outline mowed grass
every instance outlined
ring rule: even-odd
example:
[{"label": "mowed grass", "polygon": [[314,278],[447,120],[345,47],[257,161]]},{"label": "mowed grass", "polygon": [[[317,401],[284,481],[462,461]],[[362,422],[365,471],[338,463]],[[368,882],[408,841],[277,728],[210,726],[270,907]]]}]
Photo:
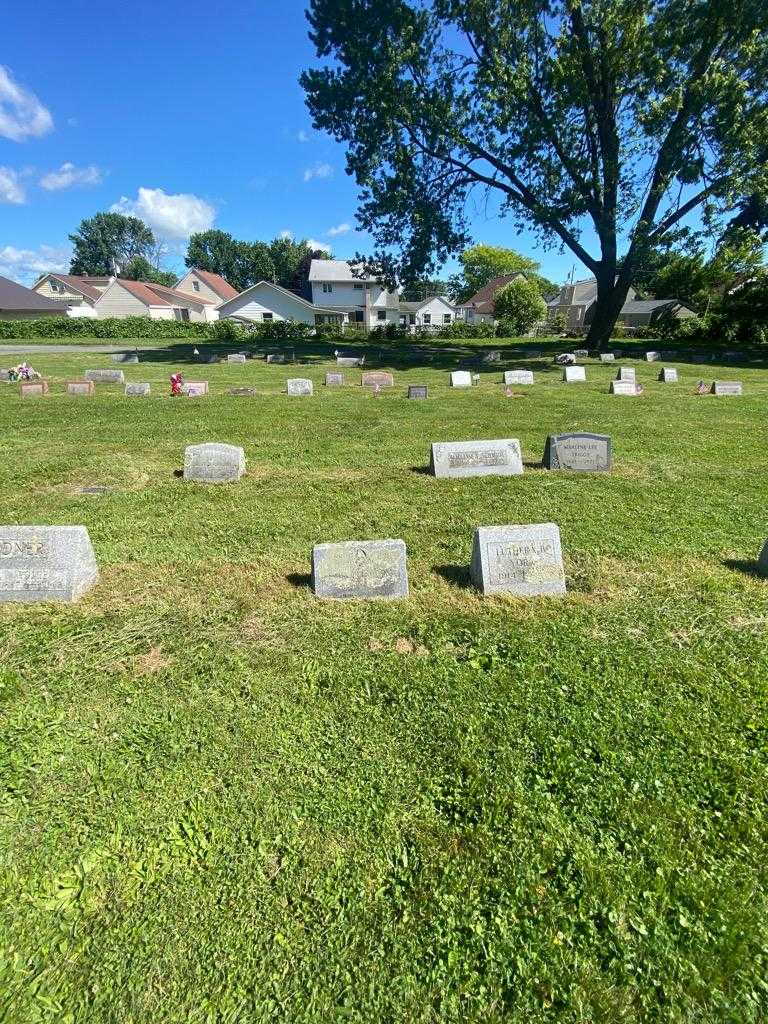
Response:
[{"label": "mowed grass", "polygon": [[[21,401],[14,386],[0,385],[2,522],[87,525],[103,575],[78,605],[0,607],[2,749],[0,1021],[103,1024],[250,1024],[254,1022],[760,1022],[768,1015],[767,788],[768,582],[754,575],[754,558],[768,533],[767,370],[678,363],[679,385],[655,383],[658,365],[634,362],[647,393],[636,400],[606,394],[616,368],[588,362],[587,384],[564,385],[558,367],[511,352],[469,392],[448,389],[449,358],[395,369],[396,388],[375,399],[350,369],[344,390],[322,387],[330,363],[196,366],[180,358],[125,366],[126,379],[153,383],[151,399],[125,399],[119,386],[99,385],[94,399],[67,398],[62,383],[89,367],[114,366],[105,355],[38,355],[31,361],[52,381],[50,398]],[[465,575],[475,525],[549,522],[561,528],[569,592],[563,599],[480,598]],[[319,602],[308,589],[311,547],[315,542],[400,536],[407,542],[411,598],[400,602]],[[527,465],[523,477],[438,481],[425,473],[430,441],[519,437]],[[611,475],[554,474],[538,469],[547,433],[573,430],[609,433],[616,465]],[[248,473],[238,485],[204,488],[179,479],[186,444],[216,440],[244,446]],[[175,368],[212,386],[207,399],[170,400],[166,378]],[[503,397],[501,368],[533,367],[537,383],[517,399]],[[743,380],[743,398],[695,397],[699,377]],[[312,377],[313,399],[282,394],[288,376]],[[408,383],[428,383],[428,401],[406,401]],[[229,397],[231,386],[256,386],[258,397]]]}]

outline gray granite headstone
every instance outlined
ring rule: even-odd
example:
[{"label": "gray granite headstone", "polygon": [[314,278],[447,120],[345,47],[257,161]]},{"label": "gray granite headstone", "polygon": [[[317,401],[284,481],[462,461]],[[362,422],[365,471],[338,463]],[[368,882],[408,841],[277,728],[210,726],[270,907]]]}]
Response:
[{"label": "gray granite headstone", "polygon": [[611,381],[609,391],[610,394],[615,395],[637,397],[638,393],[636,381],[632,380],[621,380]]},{"label": "gray granite headstone", "polygon": [[227,363],[240,364],[246,363],[246,355],[241,353],[231,353],[227,355]]},{"label": "gray granite headstone", "polygon": [[182,384],[181,388],[182,394],[188,397],[201,397],[207,395],[209,391],[208,381],[189,381]]},{"label": "gray granite headstone", "polygon": [[676,368],[671,368],[665,367],[660,371],[658,379],[662,382],[669,383],[678,381],[678,372]]},{"label": "gray granite headstone", "polygon": [[711,394],[718,396],[741,396],[743,393],[742,383],[738,381],[727,381],[717,380],[712,383]]},{"label": "gray granite headstone", "polygon": [[313,395],[313,383],[310,379],[300,378],[291,378],[286,381],[286,388],[288,396],[309,396]]},{"label": "gray granite headstone", "polygon": [[470,571],[472,582],[484,594],[510,594],[522,597],[566,594],[566,588],[559,528],[553,523],[481,527],[475,530]]},{"label": "gray granite headstone", "polygon": [[266,362],[270,364],[281,364],[292,363],[294,360],[294,350],[289,351],[268,353],[266,357]]},{"label": "gray granite headstone", "polygon": [[125,364],[135,364],[139,363],[139,355],[136,353],[113,353],[110,358],[114,362]]},{"label": "gray granite headstone", "polygon": [[316,596],[324,598],[344,599],[357,598],[407,598],[409,591],[406,558],[406,546],[403,540],[397,539],[368,541],[355,541],[319,544],[312,549],[312,589]]},{"label": "gray granite headstone", "polygon": [[188,446],[185,450],[183,475],[185,480],[204,483],[225,483],[238,481],[245,472],[245,456],[243,448],[232,445],[214,442]]},{"label": "gray granite headstone", "polygon": [[768,540],[766,540],[758,557],[757,564],[757,570],[760,575],[764,576],[768,576]]},{"label": "gray granite headstone", "polygon": [[149,396],[151,392],[151,387],[150,383],[131,382],[126,384],[124,394],[128,397],[140,397]]},{"label": "gray granite headstone", "polygon": [[0,370],[0,381],[10,381],[10,371],[6,369],[4,370]]},{"label": "gray granite headstone", "polygon": [[564,470],[580,472],[609,472],[612,465],[612,455],[611,440],[609,436],[591,433],[569,433],[558,435],[548,435],[543,460],[543,468],[550,470]]},{"label": "gray granite headstone", "polygon": [[124,384],[125,380],[123,370],[99,369],[88,369],[84,375],[85,379],[99,383],[115,383]]},{"label": "gray granite headstone", "polygon": [[646,352],[645,359],[649,362],[657,361],[661,359],[661,353],[657,351],[650,351]]},{"label": "gray granite headstone", "polygon": [[49,394],[49,386],[47,381],[22,381],[19,385],[19,391],[21,398],[41,397]]},{"label": "gray granite headstone", "polygon": [[327,372],[325,376],[325,385],[332,387],[339,387],[344,385],[344,374],[339,372]]},{"label": "gray granite headstone", "polygon": [[427,385],[409,385],[407,395],[408,399],[414,400],[427,399],[428,395],[428,389]]},{"label": "gray granite headstone", "polygon": [[254,387],[235,387],[229,389],[229,396],[252,397],[257,396],[257,389]]},{"label": "gray granite headstone", "polygon": [[532,385],[534,382],[534,376],[533,371],[527,370],[507,370],[503,376],[504,385]]},{"label": "gray granite headstone", "polygon": [[365,356],[337,355],[336,362],[338,366],[351,368],[364,366]]},{"label": "gray granite headstone", "polygon": [[589,358],[589,350],[582,348],[578,348],[580,349],[575,349],[573,354],[578,358]]},{"label": "gray granite headstone", "polygon": [[563,372],[563,381],[568,383],[573,382],[582,382],[586,381],[586,372],[584,366],[565,366]]},{"label": "gray granite headstone", "polygon": [[611,363],[615,361],[615,353],[600,353],[600,361],[603,363]]},{"label": "gray granite headstone", "polygon": [[72,602],[77,600],[97,582],[99,571],[87,529],[83,526],[0,526],[0,603],[14,602],[19,603],[54,601]]},{"label": "gray granite headstone", "polygon": [[83,396],[90,397],[95,394],[95,386],[93,382],[89,380],[76,380],[67,382],[66,387],[67,394],[73,396]]},{"label": "gray granite headstone", "polygon": [[379,388],[390,387],[394,387],[394,379],[391,373],[383,371],[367,371],[362,374],[361,383],[363,387]]},{"label": "gray granite headstone", "polygon": [[450,376],[450,383],[452,388],[472,388],[472,375],[470,371],[453,371]]},{"label": "gray granite headstone", "polygon": [[504,476],[519,475],[524,473],[519,439],[505,439],[432,443],[430,468],[436,478],[458,478],[500,475]]},{"label": "gray granite headstone", "polygon": [[635,381],[636,377],[636,372],[634,367],[620,367],[617,374],[616,380],[621,381]]}]

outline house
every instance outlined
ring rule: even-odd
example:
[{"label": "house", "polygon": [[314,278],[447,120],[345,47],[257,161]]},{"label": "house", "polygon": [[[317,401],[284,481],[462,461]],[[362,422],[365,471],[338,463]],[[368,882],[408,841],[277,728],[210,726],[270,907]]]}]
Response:
[{"label": "house", "polygon": [[67,311],[61,302],[53,300],[39,294],[34,290],[21,285],[4,277],[0,277],[0,319],[32,319],[55,316],[65,316]]},{"label": "house", "polygon": [[124,318],[131,316],[146,316],[155,319],[208,322],[218,319],[215,302],[207,299],[194,297],[167,287],[147,282],[138,282],[114,278],[93,306],[99,317]]},{"label": "house", "polygon": [[113,277],[76,275],[49,273],[42,276],[33,286],[33,290],[45,297],[66,304],[68,316],[94,316],[93,310],[96,302],[113,279]]},{"label": "house", "polygon": [[[548,303],[548,315],[550,319],[558,314],[564,314],[567,330],[578,332],[586,329],[591,322],[597,297],[597,283],[594,277],[565,285],[561,290],[559,296]],[[680,319],[696,315],[695,311],[676,299],[637,300],[635,289],[630,288],[618,319],[631,327],[653,324],[667,317],[672,317]]]},{"label": "house", "polygon": [[263,280],[217,306],[219,317],[240,320],[250,323],[257,323],[273,321],[291,321],[314,325],[329,323],[343,324],[346,314],[345,310],[333,308],[329,304],[318,305],[277,284]]},{"label": "house", "polygon": [[353,265],[346,261],[312,259],[308,277],[313,305],[319,308],[326,308],[345,313],[345,323],[360,325],[369,329],[374,327],[400,323],[400,305],[397,293],[388,291],[374,276],[366,275],[361,271],[355,272]]},{"label": "house", "polygon": [[176,291],[209,300],[217,304],[235,298],[239,293],[225,278],[218,274],[208,271],[191,268],[174,286]]},{"label": "house", "polygon": [[403,326],[417,328],[436,328],[453,323],[456,318],[456,310],[448,300],[441,296],[434,296],[421,301],[411,302],[399,301],[400,325]]},{"label": "house", "polygon": [[494,298],[497,292],[511,282],[518,280],[526,280],[525,274],[518,272],[513,274],[503,275],[495,277],[468,299],[457,307],[459,317],[469,323],[495,322]]},{"label": "house", "polygon": [[626,302],[622,308],[619,319],[630,328],[643,325],[652,325],[669,318],[684,319],[697,316],[696,311],[677,299],[663,299],[641,300],[634,299]]}]

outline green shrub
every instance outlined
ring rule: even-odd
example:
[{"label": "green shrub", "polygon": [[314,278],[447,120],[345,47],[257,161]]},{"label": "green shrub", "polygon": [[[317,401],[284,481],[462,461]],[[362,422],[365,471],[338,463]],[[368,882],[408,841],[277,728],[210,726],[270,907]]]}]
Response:
[{"label": "green shrub", "polygon": [[227,343],[227,342],[236,343],[242,340],[246,335],[247,331],[242,325],[230,319],[222,319],[211,324],[211,329],[210,334],[211,340]]},{"label": "green shrub", "polygon": [[535,283],[526,279],[516,279],[498,290],[494,297],[494,308],[497,318],[501,321],[507,321],[511,333],[507,336],[515,337],[523,335],[530,331],[538,321],[543,320],[547,314],[547,308]]},{"label": "green shrub", "polygon": [[176,338],[209,339],[213,324],[168,320],[157,320],[146,317],[131,317],[120,319],[71,318],[64,316],[26,320],[10,320],[0,321],[0,340],[50,340],[78,338],[93,338],[107,340],[138,339],[169,339]]}]

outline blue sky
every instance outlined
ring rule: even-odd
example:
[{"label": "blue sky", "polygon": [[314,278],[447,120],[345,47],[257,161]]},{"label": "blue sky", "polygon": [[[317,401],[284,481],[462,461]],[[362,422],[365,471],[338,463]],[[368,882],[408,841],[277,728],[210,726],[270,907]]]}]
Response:
[{"label": "blue sky", "polygon": [[[252,4],[136,1],[102,8],[77,0],[63,4],[40,0],[35,4],[14,4],[5,12],[0,57],[0,229],[0,274],[29,283],[45,269],[67,269],[68,236],[87,215],[114,207],[142,216],[169,245],[167,265],[180,270],[188,232],[216,226],[241,238],[270,240],[284,230],[329,245],[339,259],[366,249],[367,236],[355,231],[356,185],[344,172],[344,149],[326,136],[314,133],[297,80],[301,70],[314,62],[302,0],[265,0]],[[511,223],[478,210],[473,220],[475,241],[509,245],[541,261],[544,274],[557,281],[564,280],[575,261],[571,253],[543,252],[532,235],[516,235]],[[584,266],[576,264],[577,277],[587,276]]]}]

